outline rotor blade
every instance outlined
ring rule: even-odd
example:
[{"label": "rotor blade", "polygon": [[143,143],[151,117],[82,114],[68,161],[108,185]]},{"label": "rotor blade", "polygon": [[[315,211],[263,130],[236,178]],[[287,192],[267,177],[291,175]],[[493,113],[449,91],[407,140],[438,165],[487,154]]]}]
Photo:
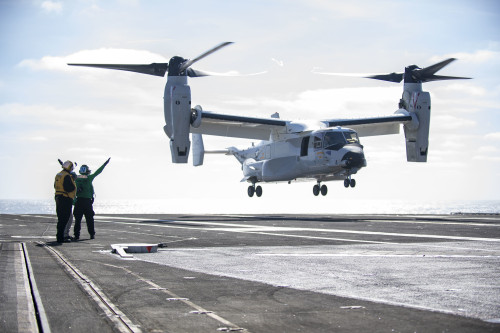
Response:
[{"label": "rotor blade", "polygon": [[202,54],[195,58],[190,60],[188,60],[181,65],[180,70],[181,72],[185,70],[191,66],[191,65],[209,55],[228,45],[232,44],[234,42],[225,42],[218,45]]},{"label": "rotor blade", "polygon": [[195,77],[212,76],[231,77],[235,77],[252,76],[259,75],[267,73],[267,71],[265,71],[254,73],[242,74],[236,71],[230,71],[223,73],[207,71],[204,71],[196,70],[192,68],[188,68],[187,71],[187,75],[190,77]]},{"label": "rotor blade", "polygon": [[432,76],[428,76],[423,79],[422,78],[422,82],[427,82],[444,80],[448,80],[463,79],[472,79],[468,77],[461,77],[449,76],[431,75]]},{"label": "rotor blade", "polygon": [[367,76],[366,78],[374,79],[379,80],[387,81],[392,82],[399,83],[402,81],[403,77],[403,73],[398,73],[392,72],[394,73],[379,75]]},{"label": "rotor blade", "polygon": [[423,76],[430,76],[434,74],[438,71],[452,62],[456,60],[456,58],[450,58],[430,66],[424,68],[420,70],[417,71],[423,74],[421,75]]},{"label": "rotor blade", "polygon": [[203,71],[192,69],[194,68],[188,68],[187,71],[187,75],[190,77],[200,77],[209,76],[212,75],[208,73]]},{"label": "rotor blade", "polygon": [[86,64],[68,63],[68,65],[73,66],[91,67],[127,71],[145,74],[163,77],[168,70],[168,63],[162,63],[140,64],[137,65],[133,64]]},{"label": "rotor blade", "polygon": [[368,73],[343,73],[325,72],[321,72],[313,71],[314,74],[329,75],[335,76],[356,77],[375,79],[380,80],[400,83],[403,78],[403,73],[380,74]]},{"label": "rotor blade", "polygon": [[455,58],[450,58],[436,64],[420,69],[413,71],[412,74],[415,78],[419,79],[422,82],[426,82],[443,80],[466,79],[471,79],[467,77],[461,77],[445,76],[433,75],[438,71],[452,62],[456,60]]}]

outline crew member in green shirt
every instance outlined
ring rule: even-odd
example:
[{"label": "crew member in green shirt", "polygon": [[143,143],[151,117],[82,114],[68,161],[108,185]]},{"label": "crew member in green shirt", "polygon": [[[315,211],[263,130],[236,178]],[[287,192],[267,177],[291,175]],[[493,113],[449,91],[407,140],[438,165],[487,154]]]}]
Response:
[{"label": "crew member in green shirt", "polygon": [[78,240],[80,235],[81,221],[84,214],[87,226],[87,229],[91,239],[95,239],[94,220],[94,216],[95,214],[93,209],[94,195],[94,189],[92,183],[95,177],[101,173],[110,160],[110,157],[101,167],[97,169],[95,173],[91,174],[91,171],[87,165],[82,165],[79,170],[79,174],[75,182],[77,187],[76,200],[73,214],[75,219],[74,232],[74,239]]}]

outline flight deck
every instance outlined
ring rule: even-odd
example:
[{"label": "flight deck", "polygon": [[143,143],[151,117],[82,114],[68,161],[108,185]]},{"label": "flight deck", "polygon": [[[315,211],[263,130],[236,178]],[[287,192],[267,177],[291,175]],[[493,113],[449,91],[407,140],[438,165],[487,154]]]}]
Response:
[{"label": "flight deck", "polygon": [[[500,216],[475,214],[437,215],[149,215],[95,215],[96,238],[91,240],[83,223],[79,241],[61,244],[55,243],[56,215],[19,215],[0,214],[0,332],[330,332],[500,332]],[[143,253],[115,251],[135,244],[145,246]]]}]

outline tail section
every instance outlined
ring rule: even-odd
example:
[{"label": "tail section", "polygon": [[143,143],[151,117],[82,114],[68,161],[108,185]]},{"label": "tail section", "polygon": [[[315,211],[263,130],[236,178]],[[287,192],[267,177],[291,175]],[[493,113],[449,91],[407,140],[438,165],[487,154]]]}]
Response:
[{"label": "tail section", "polygon": [[239,150],[233,147],[227,149],[221,150],[213,150],[207,151],[205,150],[203,141],[202,134],[192,133],[192,140],[193,162],[193,166],[199,166],[203,165],[204,159],[204,154],[219,154],[232,155],[237,156]]},{"label": "tail section", "polygon": [[192,135],[193,155],[193,166],[198,166],[203,165],[204,157],[205,152],[204,147],[202,136],[201,134],[197,134],[193,133]]}]

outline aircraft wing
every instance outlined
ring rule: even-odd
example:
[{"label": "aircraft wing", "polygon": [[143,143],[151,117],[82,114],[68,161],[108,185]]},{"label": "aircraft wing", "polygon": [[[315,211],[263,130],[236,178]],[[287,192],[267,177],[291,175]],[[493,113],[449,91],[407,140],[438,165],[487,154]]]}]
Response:
[{"label": "aircraft wing", "polygon": [[252,139],[261,140],[269,140],[272,132],[275,131],[285,131],[289,122],[283,120],[271,118],[263,118],[247,117],[222,114],[204,111],[202,111],[202,119],[201,124],[198,128],[191,127],[191,133],[204,134],[231,137]]},{"label": "aircraft wing", "polygon": [[390,116],[368,118],[350,119],[333,119],[322,121],[329,127],[334,127],[338,126],[350,128],[356,131],[359,136],[370,136],[394,134],[398,134],[400,129],[400,124],[404,124],[412,121],[412,117],[409,115],[399,114],[395,114]]}]

